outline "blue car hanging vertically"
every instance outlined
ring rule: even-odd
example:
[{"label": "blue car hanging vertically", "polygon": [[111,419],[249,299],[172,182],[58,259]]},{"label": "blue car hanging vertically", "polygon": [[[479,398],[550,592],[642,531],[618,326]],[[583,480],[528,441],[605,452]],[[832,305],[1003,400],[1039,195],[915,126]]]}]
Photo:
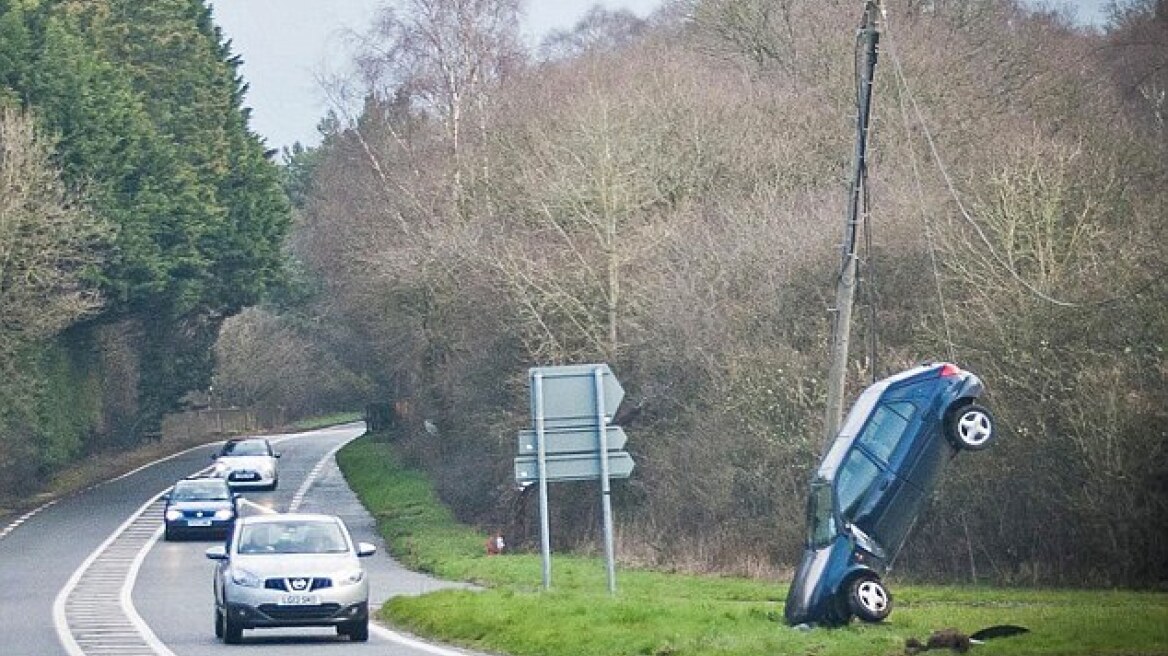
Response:
[{"label": "blue car hanging vertically", "polygon": [[874,383],[860,395],[817,470],[809,488],[807,544],[786,599],[785,618],[789,624],[842,625],[854,616],[869,622],[882,621],[891,611],[891,597],[882,581],[947,462],[960,450],[979,450],[989,446],[996,436],[990,411],[976,402],[985,389],[977,376],[949,363],[922,365]]}]

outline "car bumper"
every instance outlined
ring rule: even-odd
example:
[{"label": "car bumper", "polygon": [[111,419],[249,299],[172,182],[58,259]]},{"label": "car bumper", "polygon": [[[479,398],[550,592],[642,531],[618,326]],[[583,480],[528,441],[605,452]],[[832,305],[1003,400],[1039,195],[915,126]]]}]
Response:
[{"label": "car bumper", "polygon": [[239,471],[233,471],[225,475],[225,477],[230,487],[234,489],[251,489],[272,488],[276,487],[278,480],[278,476],[274,474],[270,475],[266,475],[261,472]]},{"label": "car bumper", "polygon": [[194,520],[181,520],[165,521],[165,528],[168,536],[204,536],[221,538],[227,536],[235,520],[214,520],[207,524]]},{"label": "car bumper", "polygon": [[367,621],[369,616],[367,601],[344,605],[334,602],[329,602],[308,606],[287,606],[274,603],[266,603],[253,606],[248,604],[231,602],[227,606],[227,614],[245,628],[313,627],[342,625]]},{"label": "car bumper", "polygon": [[368,583],[362,584],[315,591],[310,594],[317,596],[317,603],[309,605],[285,605],[280,603],[286,593],[274,590],[251,588],[230,590],[225,611],[245,628],[316,626],[333,626],[366,621],[368,617]]},{"label": "car bumper", "polygon": [[835,625],[847,622],[846,601],[839,596],[841,583],[857,568],[851,561],[852,546],[847,537],[840,535],[827,546],[817,549],[806,549],[790,586],[784,609],[785,620],[789,625],[808,624]]}]

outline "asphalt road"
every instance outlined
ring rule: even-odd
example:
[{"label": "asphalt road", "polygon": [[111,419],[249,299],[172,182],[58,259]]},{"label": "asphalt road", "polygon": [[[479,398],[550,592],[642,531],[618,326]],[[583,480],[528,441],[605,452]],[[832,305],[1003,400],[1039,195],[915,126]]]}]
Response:
[{"label": "asphalt road", "polygon": [[[356,654],[458,656],[469,652],[418,640],[375,624],[368,643],[352,643],[328,629],[266,629],[245,631],[242,646],[225,646],[214,638],[211,581],[214,565],[203,552],[215,542],[161,540],[161,504],[156,498],[176,480],[207,467],[217,443],[184,452],[45,507],[0,530],[0,650],[4,656],[66,656],[93,655],[194,656],[238,650],[276,654]],[[337,448],[365,431],[361,423],[298,434],[270,436],[280,454],[280,488],[271,492],[244,492],[244,512],[288,511],[323,512],[339,515],[346,521],[355,539],[378,545],[378,554],[363,561],[370,577],[372,607],[398,594],[417,594],[452,585],[404,569],[388,556],[372,520],[349,489],[331,457]]]}]

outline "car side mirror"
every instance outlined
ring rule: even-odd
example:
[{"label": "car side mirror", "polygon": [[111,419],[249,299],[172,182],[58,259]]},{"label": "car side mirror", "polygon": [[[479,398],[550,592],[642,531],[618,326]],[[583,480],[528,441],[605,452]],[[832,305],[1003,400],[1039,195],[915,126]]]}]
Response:
[{"label": "car side mirror", "polygon": [[228,557],[225,546],[221,545],[217,545],[207,549],[205,552],[205,556],[209,559],[219,561],[228,559]]},{"label": "car side mirror", "polygon": [[356,555],[359,557],[367,557],[376,554],[376,546],[366,542],[359,542],[357,545]]}]

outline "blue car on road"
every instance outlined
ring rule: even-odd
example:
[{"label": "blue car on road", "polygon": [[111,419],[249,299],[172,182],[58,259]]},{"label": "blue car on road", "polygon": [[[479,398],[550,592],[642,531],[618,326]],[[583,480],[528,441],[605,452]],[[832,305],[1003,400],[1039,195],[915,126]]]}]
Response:
[{"label": "blue car on road", "polygon": [[996,437],[992,414],[977,401],[984,391],[983,382],[974,374],[949,363],[921,365],[874,383],[860,394],[811,481],[807,514],[808,533],[805,549],[787,596],[784,613],[787,624],[844,625],[854,617],[869,622],[881,622],[892,610],[891,597],[882,580],[903,544],[921,508],[929,498],[947,463],[961,450],[975,451],[988,447]]},{"label": "blue car on road", "polygon": [[238,516],[238,496],[223,478],[190,477],[179,481],[164,496],[164,539],[168,541],[184,537],[198,537],[223,538],[229,534]]}]

